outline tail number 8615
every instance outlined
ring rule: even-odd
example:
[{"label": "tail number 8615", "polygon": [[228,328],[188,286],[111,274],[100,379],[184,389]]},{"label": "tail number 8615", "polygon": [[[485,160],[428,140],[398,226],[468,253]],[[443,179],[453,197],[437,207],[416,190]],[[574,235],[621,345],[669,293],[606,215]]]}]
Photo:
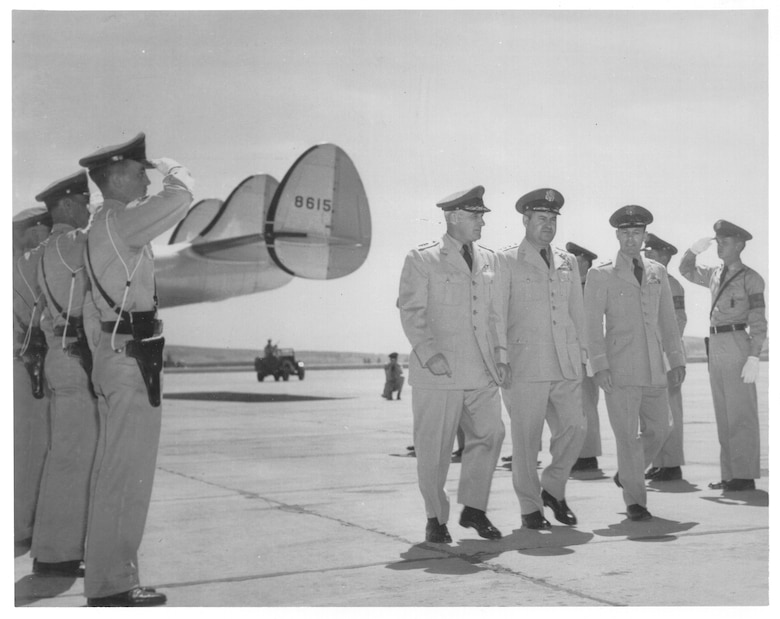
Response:
[{"label": "tail number 8615", "polygon": [[296,195],[294,201],[295,206],[299,208],[304,208],[311,210],[316,210],[326,212],[332,211],[332,200],[328,199],[316,198],[309,196]]}]

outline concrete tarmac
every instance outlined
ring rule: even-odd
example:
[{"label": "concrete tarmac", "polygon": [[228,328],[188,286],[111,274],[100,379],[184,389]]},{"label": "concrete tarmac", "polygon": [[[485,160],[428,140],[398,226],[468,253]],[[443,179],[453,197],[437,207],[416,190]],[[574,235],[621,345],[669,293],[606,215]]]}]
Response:
[{"label": "concrete tarmac", "polygon": [[[405,449],[411,442],[411,389],[406,385],[400,401],[382,400],[383,370],[308,371],[303,381],[258,383],[253,373],[168,373],[165,377],[162,434],[151,506],[139,558],[142,582],[168,595],[168,607],[216,607],[717,606],[760,606],[769,604],[768,557],[769,535],[767,441],[767,363],[762,363],[758,387],[762,438],[762,476],[755,491],[723,494],[706,486],[719,478],[719,449],[705,364],[690,364],[684,388],[686,461],[682,481],[648,484],[649,522],[628,521],[620,492],[611,479],[616,470],[615,445],[602,397],[600,410],[603,456],[599,458],[601,472],[570,479],[566,499],[580,521],[576,528],[558,524],[547,509],[553,530],[542,532],[521,528],[520,512],[507,465],[500,461],[494,477],[488,515],[505,537],[491,542],[456,524],[461,508],[456,502],[460,464],[452,463],[447,485],[452,500],[451,545],[424,543],[425,513],[417,485],[416,460]],[[76,607],[85,605],[81,579],[32,576],[30,553],[18,551],[15,560],[15,606]],[[504,411],[507,436],[501,455],[511,454],[508,417]],[[542,466],[549,462],[549,453],[541,452]]]}]

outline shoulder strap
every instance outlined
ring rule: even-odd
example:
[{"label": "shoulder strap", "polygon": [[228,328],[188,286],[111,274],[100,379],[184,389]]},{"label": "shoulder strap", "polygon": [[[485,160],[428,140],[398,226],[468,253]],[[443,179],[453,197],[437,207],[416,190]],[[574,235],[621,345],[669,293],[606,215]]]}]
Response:
[{"label": "shoulder strap", "polygon": [[62,307],[56,300],[48,284],[45,271],[45,250],[42,256],[40,262],[41,275],[45,286],[48,298],[50,299],[55,310],[59,313],[62,318],[68,319]]},{"label": "shoulder strap", "polygon": [[97,289],[100,293],[111,309],[115,311],[117,315],[121,315],[120,309],[117,305],[100,284],[96,276],[91,260],[89,241],[87,238],[86,248],[87,267],[89,271]]},{"label": "shoulder strap", "polygon": [[712,303],[710,313],[710,317],[712,317],[713,312],[720,297],[728,285],[739,275],[745,271],[744,267],[743,267],[727,280],[724,283],[719,289]]}]

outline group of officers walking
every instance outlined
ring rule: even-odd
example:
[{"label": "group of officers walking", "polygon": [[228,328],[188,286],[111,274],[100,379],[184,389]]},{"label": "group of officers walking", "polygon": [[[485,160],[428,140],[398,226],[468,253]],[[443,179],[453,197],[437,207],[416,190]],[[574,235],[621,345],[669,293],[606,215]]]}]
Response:
[{"label": "group of officers walking", "polygon": [[[15,542],[30,549],[34,574],[83,577],[88,606],[152,606],[166,603],[165,595],[139,583],[138,555],[152,491],[161,424],[160,377],[164,341],[157,306],[151,241],[183,218],[192,201],[193,180],[186,169],[171,159],[147,159],[145,137],[142,132],[125,143],[103,148],[79,160],[80,170],[49,185],[35,197],[45,206],[29,208],[14,217],[14,320]],[[148,169],[156,169],[162,176],[163,190],[148,197]],[[102,204],[91,216],[88,175],[102,195]]]},{"label": "group of officers walking", "polygon": [[[479,186],[446,197],[436,205],[443,210],[447,231],[440,240],[421,245],[406,256],[400,281],[398,304],[402,326],[412,348],[409,366],[418,479],[427,517],[426,541],[447,544],[450,503],[445,487],[454,439],[460,427],[465,437],[457,499],[464,506],[458,522],[490,540],[502,537],[486,514],[491,482],[505,433],[501,415],[501,396],[511,419],[513,485],[519,500],[522,524],[529,529],[551,528],[543,509],[549,506],[558,522],[575,526],[578,520],[566,500],[566,484],[572,470],[596,469],[601,451],[597,404],[602,390],[616,443],[618,470],[613,481],[621,490],[629,520],[649,520],[645,480],[669,481],[683,478],[683,414],[681,390],[686,362],[682,339],[686,321],[683,287],[665,269],[677,249],[647,230],[654,216],[644,207],[632,204],[615,210],[608,222],[615,230],[619,248],[615,259],[592,267],[596,254],[571,242],[563,250],[552,246],[564,198],[557,190],[545,187],[522,196],[515,204],[525,230],[522,242],[497,252],[478,244],[485,221],[484,187]],[[756,388],[760,353],[767,334],[763,278],[739,259],[751,233],[723,219],[714,223],[714,234],[696,241],[681,259],[680,272],[688,280],[712,290],[708,363],[720,448],[721,479],[708,485],[727,492],[753,489],[760,474],[759,425]],[[537,466],[545,420],[549,426],[551,462],[538,475]],[[714,268],[697,264],[697,258],[715,239],[722,264]]]}]

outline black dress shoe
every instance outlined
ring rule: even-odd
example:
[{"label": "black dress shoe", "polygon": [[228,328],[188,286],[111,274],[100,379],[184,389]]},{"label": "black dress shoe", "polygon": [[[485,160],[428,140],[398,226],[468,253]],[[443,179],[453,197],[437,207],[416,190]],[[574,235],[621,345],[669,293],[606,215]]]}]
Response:
[{"label": "black dress shoe", "polygon": [[128,591],[104,597],[88,598],[87,603],[88,607],[145,607],[162,605],[166,603],[167,597],[163,594],[150,589],[138,586]]},{"label": "black dress shoe", "polygon": [[652,518],[652,516],[648,510],[644,507],[638,504],[632,504],[627,506],[627,514],[629,518],[633,521],[638,521],[647,520]]},{"label": "black dress shoe", "polygon": [[652,481],[662,482],[680,480],[682,479],[682,474],[681,467],[677,466],[678,467],[662,467],[657,470],[656,474],[652,477]]},{"label": "black dress shoe", "polygon": [[738,491],[755,490],[755,480],[751,479],[741,479],[735,478],[725,482],[723,490],[728,491]]},{"label": "black dress shoe", "polygon": [[501,460],[505,462],[511,462],[512,460],[512,455],[510,455],[508,456],[502,457]]},{"label": "black dress shoe", "polygon": [[474,528],[481,537],[487,539],[499,539],[503,536],[498,529],[494,527],[483,511],[466,506],[463,510],[459,522],[460,526],[467,528]]},{"label": "black dress shoe", "polygon": [[708,484],[708,489],[720,490],[724,489],[727,482],[724,480],[722,480],[718,482],[712,482]]},{"label": "black dress shoe", "polygon": [[75,560],[60,562],[44,562],[33,559],[33,573],[42,576],[57,576],[78,578],[79,577],[84,577],[84,569],[80,560]]},{"label": "black dress shoe", "polygon": [[567,525],[577,525],[577,519],[566,503],[565,499],[557,500],[549,493],[543,489],[541,495],[544,505],[551,508],[553,510],[556,520]]},{"label": "black dress shoe", "polygon": [[619,488],[623,488],[623,487],[619,479],[619,473],[616,473],[613,479],[615,483]]},{"label": "black dress shoe", "polygon": [[647,480],[653,480],[655,477],[662,469],[661,467],[652,467],[646,471],[644,477]]},{"label": "black dress shoe", "polygon": [[552,524],[544,517],[540,511],[536,511],[529,514],[521,516],[523,525],[529,529],[550,529]]},{"label": "black dress shoe", "polygon": [[587,457],[585,458],[578,458],[574,465],[572,467],[571,471],[581,471],[598,470],[598,464],[597,457]]},{"label": "black dress shoe", "polygon": [[439,524],[438,519],[436,518],[429,518],[426,527],[426,541],[433,543],[451,543],[452,540],[447,528],[446,524]]}]

